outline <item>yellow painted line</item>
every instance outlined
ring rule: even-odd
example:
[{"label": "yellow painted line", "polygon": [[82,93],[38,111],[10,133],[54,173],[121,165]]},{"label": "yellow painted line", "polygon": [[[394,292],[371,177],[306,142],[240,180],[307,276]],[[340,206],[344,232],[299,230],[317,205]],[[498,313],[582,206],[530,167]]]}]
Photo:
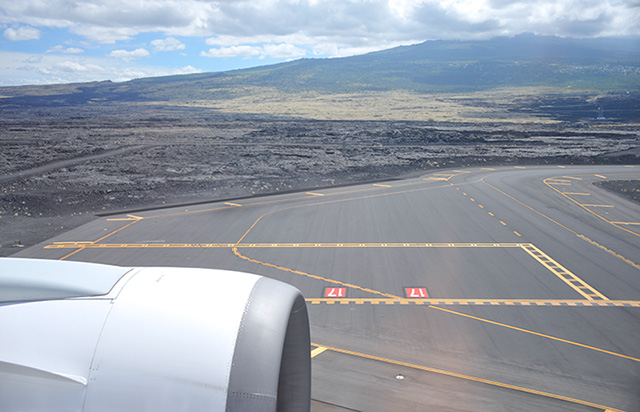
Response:
[{"label": "yellow painted line", "polygon": [[401,243],[396,242],[390,243],[102,243],[98,244],[93,242],[71,242],[61,243],[57,242],[53,244],[44,246],[44,249],[60,249],[81,247],[95,249],[142,248],[147,248],[151,249],[156,248],[520,248],[527,245],[523,243],[418,243],[409,242]]},{"label": "yellow painted line", "polygon": [[306,194],[316,196],[324,196],[324,194],[312,192],[306,192]]},{"label": "yellow painted line", "polygon": [[470,198],[471,201],[474,202],[475,202],[475,199],[474,198]]},{"label": "yellow painted line", "polygon": [[354,289],[361,290],[361,291],[390,298],[395,299],[399,299],[399,297],[391,294],[360,286],[328,278],[289,268],[250,258],[241,254],[236,247],[231,250],[238,257],[246,261],[273,268],[306,277]]},{"label": "yellow painted line", "polygon": [[517,235],[519,237],[523,236],[516,231],[513,231],[513,233]]},{"label": "yellow painted line", "polygon": [[[582,208],[597,217],[617,228],[624,231],[636,236],[640,236],[639,234],[628,229],[615,224],[592,210],[588,207],[615,207],[611,205],[590,205],[582,204],[570,197],[565,194],[547,182],[547,178],[543,181],[549,187],[562,195],[569,200]],[[576,232],[554,221],[557,224],[577,235],[582,236]],[[532,208],[526,205],[525,206],[545,217],[553,221],[553,219],[551,219]],[[598,244],[590,239],[588,241],[595,245]],[[623,258],[627,263],[631,262],[629,259]],[[636,267],[640,268],[634,261],[632,264]],[[605,250],[609,250],[599,245],[597,245]],[[621,256],[616,254],[617,257]]]},{"label": "yellow painted line", "polygon": [[[640,359],[594,347],[560,338],[502,323],[497,322],[487,319],[458,312],[438,306],[428,306],[428,308],[445,312],[451,314],[502,327],[520,332],[529,334],[577,346],[599,352],[632,360],[640,363]],[[284,267],[250,258],[241,254],[237,248],[231,249],[235,255],[242,259],[250,262],[284,271],[306,277],[359,290],[376,295],[384,296],[393,300],[403,300],[400,296],[371,289],[312,274]],[[585,301],[585,303],[593,303],[590,301]],[[335,302],[327,302],[327,304],[332,304]]]},{"label": "yellow painted line", "polygon": [[483,209],[485,207],[483,205],[479,204],[478,207]]},{"label": "yellow painted line", "polygon": [[574,404],[615,412],[624,412],[606,406],[565,396],[523,387],[472,376],[450,371],[410,363],[381,357],[373,355],[322,345],[330,351],[347,355],[408,368],[447,376],[501,388],[562,401]]},{"label": "yellow painted line", "polygon": [[611,355],[631,360],[636,362],[640,362],[640,359],[626,355],[591,346],[545,334],[522,328],[502,323],[456,311],[442,307],[432,305],[428,308],[434,309],[467,318],[502,327],[546,338],[552,340],[569,344],[576,346]]},{"label": "yellow painted line", "polygon": [[518,166],[514,166],[515,169],[526,169],[526,167]]},{"label": "yellow painted line", "polygon": [[90,241],[72,241],[70,242],[54,242],[54,244],[67,245],[78,245],[87,244],[91,244],[94,242]]},{"label": "yellow painted line", "polygon": [[392,187],[391,185],[377,184],[373,184],[373,186],[380,187],[388,188]]},{"label": "yellow painted line", "polygon": [[614,224],[627,225],[640,225],[640,222],[610,222]]},{"label": "yellow painted line", "polygon": [[562,307],[577,307],[581,308],[594,307],[619,307],[640,308],[640,301],[628,300],[592,300],[588,301],[583,299],[508,299],[446,298],[428,298],[424,299],[404,298],[305,298],[306,302],[312,305],[329,304],[348,304],[361,305],[365,304],[380,305],[421,306],[496,306],[531,307],[545,306]]},{"label": "yellow painted line", "polygon": [[130,218],[110,218],[105,220],[110,221],[129,221],[136,220],[138,219]]},{"label": "yellow painted line", "polygon": [[242,205],[240,204],[229,202],[225,202],[224,204],[226,205],[238,207],[242,207]]},{"label": "yellow painted line", "polygon": [[566,168],[566,166],[564,166],[559,165],[559,166],[556,167],[560,168]]},{"label": "yellow painted line", "polygon": [[569,186],[573,185],[571,183],[559,182],[546,182],[551,185],[564,186]]},{"label": "yellow painted line", "polygon": [[585,196],[589,196],[592,194],[588,193],[570,192],[561,192],[562,194],[567,195],[571,195],[575,196],[576,195]]},{"label": "yellow painted line", "polygon": [[317,348],[311,351],[311,358],[313,358],[328,350],[328,348],[322,346],[318,346]]},{"label": "yellow painted line", "polygon": [[505,221],[500,220],[500,223],[504,226],[508,225],[504,222]]},{"label": "yellow painted line", "polygon": [[581,206],[588,207],[598,207],[609,208],[613,208],[616,206],[612,205],[608,205],[592,204],[581,204]]},{"label": "yellow painted line", "polygon": [[609,300],[608,298],[589,285],[581,279],[547,255],[533,244],[527,244],[522,247],[526,252],[544,266],[561,280],[585,298],[589,300]]},{"label": "yellow painted line", "polygon": [[596,174],[593,175],[596,177],[598,177],[603,179],[607,179],[607,177],[602,175]]},{"label": "yellow painted line", "polygon": [[563,178],[575,180],[581,180],[583,179],[579,177],[567,176],[562,176]]},{"label": "yellow painted line", "polygon": [[572,181],[570,180],[555,178],[546,179],[550,182],[549,183],[553,184],[568,183],[572,183]]},{"label": "yellow painted line", "polygon": [[130,214],[125,215],[133,219],[140,220],[145,218],[138,216]]},{"label": "yellow painted line", "polygon": [[489,215],[493,217],[494,216],[495,216],[492,212],[488,212]]},{"label": "yellow painted line", "polygon": [[443,181],[447,181],[450,179],[446,178],[434,177],[430,177],[428,178],[423,178],[423,180],[430,180]]},{"label": "yellow painted line", "polygon": [[497,169],[491,168],[481,168],[481,170],[494,171]]}]

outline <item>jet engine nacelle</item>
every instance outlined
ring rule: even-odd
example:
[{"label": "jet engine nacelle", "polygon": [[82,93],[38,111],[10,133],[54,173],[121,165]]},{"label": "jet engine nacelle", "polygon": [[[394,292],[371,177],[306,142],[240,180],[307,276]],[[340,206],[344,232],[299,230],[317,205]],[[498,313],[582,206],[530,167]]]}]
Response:
[{"label": "jet engine nacelle", "polygon": [[297,289],[281,282],[251,274],[219,270],[163,267],[130,268],[74,262],[5,258],[0,260],[0,411],[154,411],[310,411],[310,349],[308,316],[304,299]]}]

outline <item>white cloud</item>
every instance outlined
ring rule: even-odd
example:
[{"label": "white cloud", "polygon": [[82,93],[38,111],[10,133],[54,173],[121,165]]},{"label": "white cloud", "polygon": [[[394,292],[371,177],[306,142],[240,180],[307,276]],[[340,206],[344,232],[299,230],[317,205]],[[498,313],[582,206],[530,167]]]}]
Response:
[{"label": "white cloud", "polygon": [[39,39],[41,34],[39,30],[35,28],[27,26],[23,26],[16,29],[12,28],[9,28],[4,31],[4,37],[12,41],[16,41],[35,40]]},{"label": "white cloud", "polygon": [[69,48],[65,48],[65,47],[61,45],[57,45],[46,51],[48,53],[53,53],[74,54],[80,54],[84,53],[84,50],[80,48],[71,47]]},{"label": "white cloud", "polygon": [[[110,55],[130,64],[136,59],[147,57],[146,64],[153,64],[163,59],[162,52],[186,50],[187,37],[197,37],[206,42],[208,49],[197,56],[178,53],[163,57],[172,64],[178,59],[184,64],[193,64],[199,58],[254,58],[293,59],[308,55],[338,57],[364,53],[434,39],[484,39],[502,35],[529,33],[571,37],[640,36],[640,9],[638,0],[260,0],[109,0],[0,0],[0,22],[5,38],[13,41],[44,38],[41,54],[51,57],[79,57],[74,53]],[[56,46],[50,44],[79,45],[83,48]],[[144,70],[135,68],[135,74],[143,74]]]},{"label": "white cloud", "polygon": [[303,57],[306,55],[306,50],[291,44],[266,44],[261,46],[257,45],[238,45],[214,48],[201,52],[201,56],[206,57],[218,58],[241,57],[248,58],[254,56],[258,56],[262,58],[270,57],[279,59],[283,58],[288,59]]},{"label": "white cloud", "polygon": [[216,48],[212,48],[206,52],[201,52],[201,56],[208,57],[218,58],[239,57],[249,57],[263,54],[262,47],[258,46],[241,45],[239,46],[233,46]]},{"label": "white cloud", "polygon": [[124,50],[115,50],[110,53],[110,56],[113,57],[125,60],[132,60],[150,56],[150,51],[143,48],[139,48],[132,51]]},{"label": "white cloud", "polygon": [[[90,40],[107,44],[130,39],[141,33],[162,33],[167,36],[214,36],[225,41],[221,46],[272,43],[320,46],[333,43],[349,47],[375,46],[384,42],[406,42],[414,39],[425,40],[439,38],[484,38],[502,34],[516,34],[526,32],[563,36],[640,35],[640,10],[637,0],[316,0],[271,0],[267,1],[189,0],[114,0],[107,2],[100,0],[21,0],[3,3],[0,23],[12,27],[19,24],[24,27],[7,29],[5,36],[9,38],[34,38],[36,27],[65,28]],[[306,38],[304,43],[290,41],[287,37]],[[159,49],[173,46],[160,44]]]},{"label": "white cloud", "polygon": [[82,82],[86,82],[103,80],[124,81],[139,78],[180,74],[199,73],[203,71],[190,65],[180,68],[173,68],[138,66],[130,62],[124,62],[108,58],[95,58],[73,55],[61,55],[53,54],[41,55],[13,52],[0,52],[0,71],[2,78],[2,85],[44,84]]},{"label": "white cloud", "polygon": [[306,55],[306,51],[303,49],[295,46],[291,44],[268,44],[263,46],[263,55],[267,57],[278,58],[289,58],[287,59],[303,57]]},{"label": "white cloud", "polygon": [[154,51],[169,51],[184,50],[186,47],[181,41],[173,37],[168,37],[165,39],[159,39],[151,41],[151,45],[154,47]]}]

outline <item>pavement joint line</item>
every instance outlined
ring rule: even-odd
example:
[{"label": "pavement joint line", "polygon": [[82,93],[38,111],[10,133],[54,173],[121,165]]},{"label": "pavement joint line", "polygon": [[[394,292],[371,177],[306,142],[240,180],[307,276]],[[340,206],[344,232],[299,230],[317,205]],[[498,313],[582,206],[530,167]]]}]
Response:
[{"label": "pavement joint line", "polygon": [[442,375],[492,386],[519,392],[562,401],[569,403],[600,409],[606,412],[625,412],[623,411],[606,406],[557,394],[519,386],[450,371],[411,363],[382,357],[324,345],[320,345],[312,343],[312,345],[325,348],[329,351],[360,358],[367,359],[383,363]]},{"label": "pavement joint line", "polygon": [[560,306],[565,307],[633,307],[640,308],[640,301],[634,300],[602,300],[586,301],[581,299],[485,299],[441,298],[403,298],[399,299],[391,298],[305,298],[306,302],[312,305],[331,304],[349,305],[347,304],[360,305],[368,304],[375,305],[383,304],[407,306],[411,305],[416,306],[467,306],[471,305],[482,306],[515,306],[528,307],[551,306],[556,307]]}]

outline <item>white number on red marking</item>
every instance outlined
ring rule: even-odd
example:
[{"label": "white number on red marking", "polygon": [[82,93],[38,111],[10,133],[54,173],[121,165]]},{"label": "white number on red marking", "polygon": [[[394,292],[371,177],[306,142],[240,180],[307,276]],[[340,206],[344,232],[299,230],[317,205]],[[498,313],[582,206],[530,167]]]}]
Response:
[{"label": "white number on red marking", "polygon": [[327,298],[341,298],[346,297],[346,288],[338,287],[326,287],[324,291],[324,297]]},{"label": "white number on red marking", "polygon": [[428,298],[428,296],[427,289],[423,287],[406,287],[405,290],[405,294],[407,298]]}]

